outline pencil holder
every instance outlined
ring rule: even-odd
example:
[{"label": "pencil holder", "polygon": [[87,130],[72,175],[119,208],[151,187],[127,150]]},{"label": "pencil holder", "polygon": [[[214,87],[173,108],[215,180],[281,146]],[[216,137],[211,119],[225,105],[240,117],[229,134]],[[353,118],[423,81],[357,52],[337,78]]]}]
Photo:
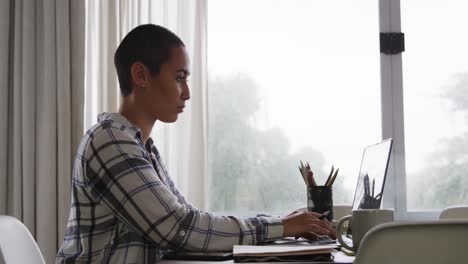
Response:
[{"label": "pencil holder", "polygon": [[313,186],[307,188],[307,206],[309,211],[319,213],[321,214],[327,211],[330,211],[329,215],[326,217],[329,221],[333,220],[333,203],[332,186]]}]

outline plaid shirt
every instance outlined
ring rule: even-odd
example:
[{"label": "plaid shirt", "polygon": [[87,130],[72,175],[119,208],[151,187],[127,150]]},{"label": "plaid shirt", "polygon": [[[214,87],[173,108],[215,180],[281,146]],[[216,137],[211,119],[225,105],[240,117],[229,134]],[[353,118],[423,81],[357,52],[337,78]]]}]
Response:
[{"label": "plaid shirt", "polygon": [[103,113],[99,115],[97,124],[87,131],[81,142],[75,159],[72,182],[70,214],[63,243],[57,255],[56,263],[154,263],[161,258],[161,253],[164,249],[198,251],[222,251],[231,250],[234,244],[257,244],[282,237],[283,227],[280,218],[260,217],[244,219],[231,216],[215,216],[197,209],[190,205],[177,190],[162,163],[158,152],[150,137],[145,146],[141,139],[141,131],[122,116],[118,114]]}]

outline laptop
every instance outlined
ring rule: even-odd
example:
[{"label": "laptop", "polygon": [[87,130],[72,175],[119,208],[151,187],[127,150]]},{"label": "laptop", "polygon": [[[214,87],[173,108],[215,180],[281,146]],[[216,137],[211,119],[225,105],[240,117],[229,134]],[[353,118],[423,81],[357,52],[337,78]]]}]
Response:
[{"label": "laptop", "polygon": [[[356,188],[352,206],[352,210],[359,209],[380,209],[385,183],[391,152],[393,140],[389,138],[373,145],[365,147],[363,154]],[[352,231],[350,226],[348,226],[346,234],[343,238],[348,244],[352,244]]]},{"label": "laptop", "polygon": [[364,150],[363,154],[356,188],[353,201],[352,209],[380,209],[385,183],[391,152],[393,139],[389,138],[373,145],[367,146]]}]

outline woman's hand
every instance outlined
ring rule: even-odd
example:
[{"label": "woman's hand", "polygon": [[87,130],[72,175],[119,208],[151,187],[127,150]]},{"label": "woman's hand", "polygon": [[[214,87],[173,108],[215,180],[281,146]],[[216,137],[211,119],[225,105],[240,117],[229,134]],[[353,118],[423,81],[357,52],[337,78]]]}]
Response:
[{"label": "woman's hand", "polygon": [[318,235],[329,235],[332,239],[336,239],[336,234],[332,227],[331,227],[326,219],[322,220],[318,219],[321,215],[317,213],[305,211],[298,211],[286,216],[282,218],[284,228],[283,235],[285,237],[303,237],[307,239],[316,239]]},{"label": "woman's hand", "polygon": [[291,213],[287,215],[289,216],[290,215],[296,214],[295,213],[308,211],[307,207],[300,207],[296,209]]}]

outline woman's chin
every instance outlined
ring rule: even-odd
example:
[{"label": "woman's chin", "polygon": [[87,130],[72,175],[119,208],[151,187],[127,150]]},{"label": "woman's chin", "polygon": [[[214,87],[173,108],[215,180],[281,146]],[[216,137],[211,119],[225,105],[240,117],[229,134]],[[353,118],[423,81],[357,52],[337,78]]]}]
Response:
[{"label": "woman's chin", "polygon": [[175,123],[173,122],[177,121],[178,117],[178,115],[173,115],[175,116],[170,116],[164,117],[159,119],[159,121],[166,123]]}]

